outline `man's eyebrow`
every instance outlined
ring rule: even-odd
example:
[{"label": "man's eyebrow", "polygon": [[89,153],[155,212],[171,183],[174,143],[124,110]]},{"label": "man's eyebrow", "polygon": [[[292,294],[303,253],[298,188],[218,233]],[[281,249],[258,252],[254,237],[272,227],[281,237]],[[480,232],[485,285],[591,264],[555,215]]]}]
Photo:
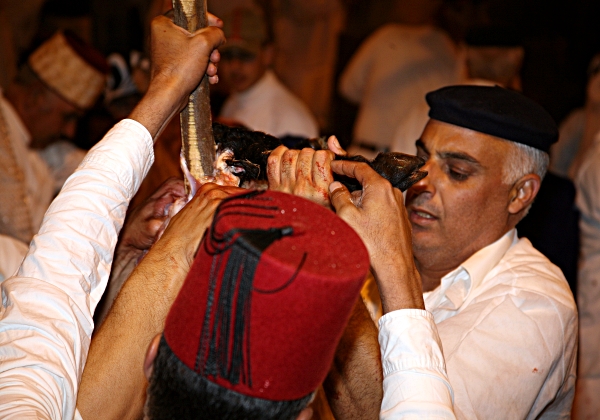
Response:
[{"label": "man's eyebrow", "polygon": [[479,161],[471,156],[465,153],[459,152],[448,152],[440,151],[442,152],[437,152],[437,154],[440,158],[445,159],[454,159],[463,160],[477,165],[481,165]]},{"label": "man's eyebrow", "polygon": [[[436,153],[440,158],[445,159],[454,159],[463,160],[477,165],[481,165],[479,161],[468,154],[460,152],[452,152],[450,151],[446,152],[442,151]],[[419,138],[415,143],[416,147],[422,149],[424,152],[429,154],[429,152],[423,141]]]}]

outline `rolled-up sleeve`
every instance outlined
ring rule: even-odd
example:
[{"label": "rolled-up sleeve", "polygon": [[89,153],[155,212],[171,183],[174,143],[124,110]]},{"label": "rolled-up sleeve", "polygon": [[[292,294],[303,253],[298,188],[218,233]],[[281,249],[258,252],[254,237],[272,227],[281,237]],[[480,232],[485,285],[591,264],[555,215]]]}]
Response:
[{"label": "rolled-up sleeve", "polygon": [[433,317],[428,311],[414,309],[405,309],[388,313],[379,320],[379,339],[384,377],[383,384],[384,393],[380,415],[380,419],[455,419],[453,408],[453,391],[447,376],[441,343]]},{"label": "rolled-up sleeve", "polygon": [[61,192],[48,209],[39,233],[34,237],[27,255],[17,274],[1,284],[2,304],[0,316],[0,418],[73,419],[79,383],[89,348],[93,326],[93,312],[106,287],[111,267],[114,250],[129,203],[153,162],[153,141],[146,129],[136,121],[124,120],[115,126],[87,155],[77,170],[66,182]]}]

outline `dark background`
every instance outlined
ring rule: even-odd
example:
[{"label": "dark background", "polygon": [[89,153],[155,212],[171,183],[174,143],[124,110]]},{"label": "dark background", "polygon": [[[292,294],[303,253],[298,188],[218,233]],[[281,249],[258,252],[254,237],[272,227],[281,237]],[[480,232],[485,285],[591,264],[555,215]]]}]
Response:
[{"label": "dark background", "polygon": [[[526,52],[522,76],[524,93],[540,103],[560,122],[573,108],[583,105],[586,80],[586,70],[591,57],[600,50],[600,0],[566,0],[558,1],[536,0],[446,0],[439,17],[440,26],[444,27],[456,41],[461,41],[471,25],[497,25],[512,26],[520,33]],[[146,36],[144,19],[148,12],[150,0],[49,0],[44,7],[43,15],[89,16],[91,20],[93,43],[104,53],[118,52],[126,54],[132,49],[143,50]],[[394,19],[389,13],[393,0],[343,0],[347,11],[347,23],[345,32],[341,36],[337,67],[342,68],[360,42],[379,26]],[[334,110],[329,131],[336,132],[344,142],[349,138],[354,110],[338,98],[333,102]]]}]

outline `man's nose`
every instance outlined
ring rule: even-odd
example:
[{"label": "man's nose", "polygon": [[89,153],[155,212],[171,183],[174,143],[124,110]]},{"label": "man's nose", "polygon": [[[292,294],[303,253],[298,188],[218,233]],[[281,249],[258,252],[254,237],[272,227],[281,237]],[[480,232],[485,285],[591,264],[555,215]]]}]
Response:
[{"label": "man's nose", "polygon": [[433,184],[432,182],[435,176],[433,165],[430,162],[430,160],[427,160],[424,166],[420,170],[428,172],[427,176],[426,176],[411,186],[408,191],[413,194],[419,194],[426,191],[433,192]]}]

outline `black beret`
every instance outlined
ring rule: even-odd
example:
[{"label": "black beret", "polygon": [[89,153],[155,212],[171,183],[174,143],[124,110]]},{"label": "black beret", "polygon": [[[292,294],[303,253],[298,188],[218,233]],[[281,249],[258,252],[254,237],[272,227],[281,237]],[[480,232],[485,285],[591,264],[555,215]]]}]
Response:
[{"label": "black beret", "polygon": [[426,94],[426,100],[430,107],[429,117],[433,119],[530,146],[543,151],[548,152],[551,145],[558,140],[558,129],[555,122],[545,109],[532,100],[517,92],[496,86],[459,85],[446,87]]}]

